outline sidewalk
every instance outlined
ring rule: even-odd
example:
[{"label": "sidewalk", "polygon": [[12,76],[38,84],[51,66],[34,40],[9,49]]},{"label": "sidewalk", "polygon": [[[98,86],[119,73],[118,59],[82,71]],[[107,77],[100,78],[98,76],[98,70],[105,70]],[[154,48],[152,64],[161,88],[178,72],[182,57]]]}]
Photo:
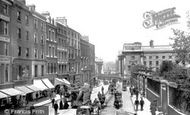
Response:
[{"label": "sidewalk", "polygon": [[130,94],[129,89],[127,86],[127,91],[122,91],[122,95],[123,105],[121,109],[123,111],[130,114],[134,114],[135,112],[133,103],[130,97]]},{"label": "sidewalk", "polygon": [[[143,111],[140,110],[140,104],[138,108],[137,115],[152,115],[150,111],[150,101],[146,98],[143,97],[144,103]],[[136,95],[133,95],[133,97],[131,97],[134,107],[135,110],[135,105],[134,104],[136,99]],[[139,93],[138,99],[140,102],[141,96]]]}]

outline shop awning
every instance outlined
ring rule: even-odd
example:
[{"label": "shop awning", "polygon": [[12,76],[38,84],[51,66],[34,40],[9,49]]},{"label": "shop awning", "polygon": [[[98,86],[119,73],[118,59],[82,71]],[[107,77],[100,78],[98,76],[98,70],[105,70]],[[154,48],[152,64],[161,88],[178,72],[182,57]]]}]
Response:
[{"label": "shop awning", "polygon": [[55,78],[55,86],[59,84],[69,85],[68,86],[70,85],[69,81],[68,81],[65,79],[63,79]]},{"label": "shop awning", "polygon": [[34,92],[34,91],[30,89],[25,86],[19,86],[14,88],[16,89],[23,92],[27,94],[30,93]]},{"label": "shop awning", "polygon": [[70,82],[67,80],[63,78],[62,80],[63,80],[65,84],[70,85]]},{"label": "shop awning", "polygon": [[50,82],[48,78],[44,78],[46,79],[42,79],[43,83],[46,83],[44,84],[50,88],[50,89],[55,87],[53,86],[54,85]]},{"label": "shop awning", "polygon": [[36,87],[32,84],[33,85],[27,85],[26,87],[34,91],[40,91],[40,89]]},{"label": "shop awning", "polygon": [[44,83],[40,80],[34,80],[33,82],[34,86],[40,89],[41,90],[45,90],[49,88],[47,87],[46,87]]},{"label": "shop awning", "polygon": [[6,88],[8,89],[4,89],[0,90],[2,92],[9,95],[10,96],[23,95],[24,93],[24,92],[17,90],[13,88]]},{"label": "shop awning", "polygon": [[9,97],[9,96],[1,92],[0,93],[0,99],[4,98]]}]

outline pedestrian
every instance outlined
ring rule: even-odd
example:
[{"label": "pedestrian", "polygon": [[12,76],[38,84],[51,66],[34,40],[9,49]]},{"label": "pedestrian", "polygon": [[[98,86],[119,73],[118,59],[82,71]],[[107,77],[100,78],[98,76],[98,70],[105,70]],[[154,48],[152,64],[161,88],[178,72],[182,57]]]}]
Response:
[{"label": "pedestrian", "polygon": [[35,109],[33,105],[33,103],[30,107],[30,115],[33,115],[33,110]]},{"label": "pedestrian", "polygon": [[157,104],[157,100],[153,100],[155,101],[151,102],[150,106],[150,110],[152,115],[156,115]]},{"label": "pedestrian", "polygon": [[60,110],[64,108],[62,100],[61,100],[59,104],[59,108]]},{"label": "pedestrian", "polygon": [[55,115],[57,115],[58,105],[56,101],[54,105]]},{"label": "pedestrian", "polygon": [[143,110],[144,102],[143,98],[141,96],[140,104],[141,108],[141,112]]},{"label": "pedestrian", "polygon": [[104,87],[102,85],[102,89],[100,90],[102,90],[102,94],[104,94]]},{"label": "pedestrian", "polygon": [[63,109],[68,109],[69,105],[66,99],[64,99],[64,104]]},{"label": "pedestrian", "polygon": [[52,102],[52,107],[54,107],[55,99],[53,98],[51,102]]},{"label": "pedestrian", "polygon": [[130,94],[132,91],[132,87],[129,88]]},{"label": "pedestrian", "polygon": [[136,111],[138,111],[139,100],[137,98],[135,101]]}]

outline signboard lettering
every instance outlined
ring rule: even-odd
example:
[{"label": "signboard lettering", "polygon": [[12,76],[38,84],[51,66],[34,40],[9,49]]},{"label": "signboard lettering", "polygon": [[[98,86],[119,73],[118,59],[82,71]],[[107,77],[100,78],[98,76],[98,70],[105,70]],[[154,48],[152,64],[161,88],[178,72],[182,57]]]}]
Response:
[{"label": "signboard lettering", "polygon": [[153,11],[145,12],[143,16],[145,20],[144,19],[143,26],[144,28],[148,29],[154,26],[157,28],[155,29],[160,29],[166,26],[166,25],[170,25],[175,23],[178,22],[178,18],[180,18],[180,16],[174,13],[176,12],[173,10],[177,9],[174,7],[173,8],[169,8],[156,13],[157,12]]}]

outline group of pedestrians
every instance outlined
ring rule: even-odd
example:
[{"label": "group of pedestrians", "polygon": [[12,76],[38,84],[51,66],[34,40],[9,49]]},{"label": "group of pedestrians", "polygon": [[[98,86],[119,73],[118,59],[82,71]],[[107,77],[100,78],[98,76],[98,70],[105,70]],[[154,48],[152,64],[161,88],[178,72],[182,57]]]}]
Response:
[{"label": "group of pedestrians", "polygon": [[143,97],[141,97],[140,102],[138,97],[140,93],[139,92],[138,88],[136,87],[131,86],[130,89],[130,93],[132,98],[134,94],[135,96],[136,94],[136,99],[134,105],[135,103],[135,110],[138,111],[138,105],[139,107],[139,104],[141,109],[139,110],[143,111],[144,103],[145,103],[143,99]]},{"label": "group of pedestrians", "polygon": [[100,102],[102,108],[105,101],[105,99],[104,88],[103,86],[101,90],[102,92],[103,93],[98,92],[97,96]]},{"label": "group of pedestrians", "polygon": [[65,97],[64,99],[64,103],[61,99],[58,106],[58,102],[54,100],[56,99],[53,98],[51,102],[52,102],[52,107],[53,107],[55,111],[55,115],[58,113],[58,109],[62,110],[63,109],[68,109],[69,107],[68,101],[67,101]]}]

